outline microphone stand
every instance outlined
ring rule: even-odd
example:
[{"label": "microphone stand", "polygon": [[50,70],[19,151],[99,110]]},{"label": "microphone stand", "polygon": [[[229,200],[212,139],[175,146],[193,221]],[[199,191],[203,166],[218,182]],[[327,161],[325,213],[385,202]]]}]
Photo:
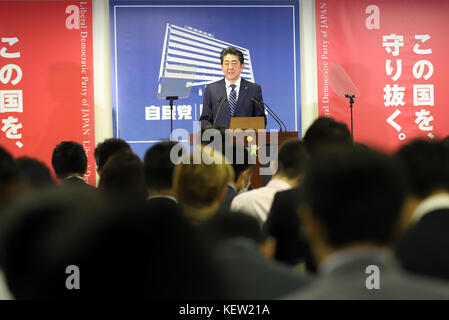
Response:
[{"label": "microphone stand", "polygon": [[228,99],[226,96],[220,103],[218,108],[217,113],[213,122],[212,125],[215,125],[215,123],[217,119],[222,106],[224,103],[224,102],[228,101]]},{"label": "microphone stand", "polygon": [[258,98],[254,97],[253,96],[252,100],[261,104],[265,105],[268,111],[268,115],[269,113],[273,118],[280,126],[280,131],[283,132],[282,125],[284,126],[284,129],[286,133],[287,131],[285,124],[280,119],[271,109],[264,101]]},{"label": "microphone stand", "polygon": [[171,110],[170,119],[170,140],[172,140],[173,124],[173,101],[178,99],[178,96],[168,96],[167,95],[166,100],[169,100],[170,106],[170,112]]},{"label": "microphone stand", "polygon": [[220,104],[224,97],[225,96],[221,96],[217,101],[215,105],[212,108],[210,113],[208,117],[205,121],[205,123],[210,123],[208,124],[213,125],[209,122],[213,114],[213,112],[216,106]]},{"label": "microphone stand", "polygon": [[353,107],[354,99],[355,95],[347,94],[344,95],[346,96],[344,97],[349,98],[350,109],[351,121],[351,137],[352,141],[354,141],[353,136]]}]

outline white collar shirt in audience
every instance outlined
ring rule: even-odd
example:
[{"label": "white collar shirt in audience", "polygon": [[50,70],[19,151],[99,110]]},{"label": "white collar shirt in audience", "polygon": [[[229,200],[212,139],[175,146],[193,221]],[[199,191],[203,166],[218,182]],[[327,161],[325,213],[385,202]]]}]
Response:
[{"label": "white collar shirt in audience", "polygon": [[416,223],[425,215],[430,212],[449,208],[449,193],[441,193],[429,197],[424,200],[418,205],[413,214],[412,220]]},{"label": "white collar shirt in audience", "polygon": [[4,274],[2,270],[0,270],[0,300],[12,300],[14,299],[8,288]]},{"label": "white collar shirt in audience", "polygon": [[276,179],[272,179],[266,186],[239,194],[233,200],[231,204],[231,211],[240,211],[248,214],[256,218],[262,227],[265,222],[272,205],[274,197],[277,192],[292,188],[292,186],[286,182],[281,180]]}]

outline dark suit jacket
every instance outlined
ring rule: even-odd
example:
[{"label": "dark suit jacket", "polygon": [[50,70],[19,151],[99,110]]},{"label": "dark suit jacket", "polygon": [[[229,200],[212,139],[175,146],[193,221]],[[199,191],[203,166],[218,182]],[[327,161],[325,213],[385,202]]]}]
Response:
[{"label": "dark suit jacket", "polygon": [[396,253],[399,260],[403,267],[408,271],[425,275],[449,280],[449,208],[446,208],[426,213],[418,222],[410,227],[398,240],[396,244]]},{"label": "dark suit jacket", "polygon": [[167,211],[174,212],[179,212],[179,214],[182,214],[182,210],[181,207],[178,202],[168,197],[160,196],[156,196],[150,198],[146,200],[146,208],[150,211],[156,211],[163,212]]},{"label": "dark suit jacket", "polygon": [[228,185],[228,189],[225,198],[221,204],[218,211],[221,212],[228,212],[230,209],[231,203],[235,196],[238,194],[236,190],[232,187]]},{"label": "dark suit jacket", "polygon": [[287,267],[274,261],[270,261],[261,255],[255,242],[248,239],[240,238],[233,238],[220,243],[214,250],[212,258],[217,264],[218,270],[226,289],[229,299],[261,300],[273,299],[284,295],[309,285],[313,281],[311,277],[298,273]]},{"label": "dark suit jacket", "polygon": [[[449,284],[443,281],[438,281],[428,278],[415,276],[407,273],[400,268],[394,258],[384,259],[380,259],[368,252],[369,256],[360,255],[345,258],[346,261],[331,271],[318,277],[313,284],[303,290],[300,290],[280,299],[293,300],[383,300],[404,299],[408,300],[425,299],[449,299]],[[379,269],[379,289],[367,289],[366,284],[367,278],[373,273],[366,273],[366,268],[371,265],[376,265]]]},{"label": "dark suit jacket", "polygon": [[81,188],[85,188],[91,190],[97,189],[96,188],[84,182],[85,181],[81,179],[76,177],[71,177],[62,181],[62,186],[67,186]]},{"label": "dark suit jacket", "polygon": [[[227,96],[224,77],[223,79],[208,85],[205,90],[203,98],[203,107],[200,119],[202,126],[212,125],[210,124],[220,125],[229,128],[231,115],[228,102],[223,103],[219,111],[218,108],[217,102],[221,97],[226,98]],[[265,115],[263,106],[258,103],[251,101],[251,98],[256,97],[263,99],[260,85],[253,83],[241,78],[241,82],[236,106],[233,117],[257,117],[261,116],[265,117]]]},{"label": "dark suit jacket", "polygon": [[301,201],[301,192],[299,188],[294,188],[283,191],[277,192],[274,198],[267,220],[264,225],[264,229],[266,233],[272,236],[276,239],[276,248],[275,259],[282,262],[292,265],[305,262],[309,272],[316,272],[316,265],[312,257],[309,244],[304,238],[300,230],[300,220],[297,213],[297,208]]}]

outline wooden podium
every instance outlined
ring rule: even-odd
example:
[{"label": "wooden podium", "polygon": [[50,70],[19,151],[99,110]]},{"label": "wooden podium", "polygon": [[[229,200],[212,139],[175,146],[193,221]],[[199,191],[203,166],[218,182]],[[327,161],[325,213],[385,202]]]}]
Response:
[{"label": "wooden podium", "polygon": [[[262,136],[262,141],[271,141],[270,132],[265,131],[265,117],[232,117],[230,124],[230,129],[237,130],[237,132],[234,132],[234,136],[239,137],[239,135],[248,135],[248,133],[243,132],[238,132],[238,130],[243,130],[252,129],[257,131],[255,144],[259,145],[260,130],[262,130],[266,133]],[[260,170],[261,166],[257,157],[257,161],[254,166],[253,171],[251,182],[253,188],[258,188],[264,186],[264,181],[263,176],[260,175]],[[298,138],[298,134],[297,130],[292,132],[275,132],[278,136],[277,143],[277,149],[279,150],[280,145],[285,141]],[[246,146],[248,144],[247,140],[243,138]],[[236,141],[239,141],[238,137]]]},{"label": "wooden podium", "polygon": [[240,129],[241,130],[252,129],[257,130],[261,130],[259,129],[265,130],[265,121],[264,117],[231,117],[230,124],[230,129],[236,130]]},{"label": "wooden podium", "polygon": [[[265,131],[265,121],[264,117],[231,117],[230,129],[234,130],[233,135],[237,141],[243,141],[246,147],[248,146],[247,136],[255,136],[255,141],[250,142],[253,144],[259,145],[259,138],[261,141],[268,142],[264,145],[268,145],[271,140],[271,134],[277,134],[277,149],[279,150],[280,145],[285,141],[298,138],[298,131],[282,132],[277,132],[271,133]],[[260,175],[260,170],[261,166],[257,158],[257,160],[254,166],[251,182],[253,188],[258,188],[264,186],[264,181],[263,176]],[[189,139],[190,144],[193,144],[194,138],[198,133],[190,134]],[[254,129],[253,134],[242,130]]]}]

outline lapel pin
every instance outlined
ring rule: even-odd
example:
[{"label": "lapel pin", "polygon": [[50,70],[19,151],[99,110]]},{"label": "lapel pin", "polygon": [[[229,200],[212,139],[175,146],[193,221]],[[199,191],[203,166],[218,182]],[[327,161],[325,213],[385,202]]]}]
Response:
[{"label": "lapel pin", "polygon": [[247,90],[249,88],[246,86],[245,85],[244,90]]}]

